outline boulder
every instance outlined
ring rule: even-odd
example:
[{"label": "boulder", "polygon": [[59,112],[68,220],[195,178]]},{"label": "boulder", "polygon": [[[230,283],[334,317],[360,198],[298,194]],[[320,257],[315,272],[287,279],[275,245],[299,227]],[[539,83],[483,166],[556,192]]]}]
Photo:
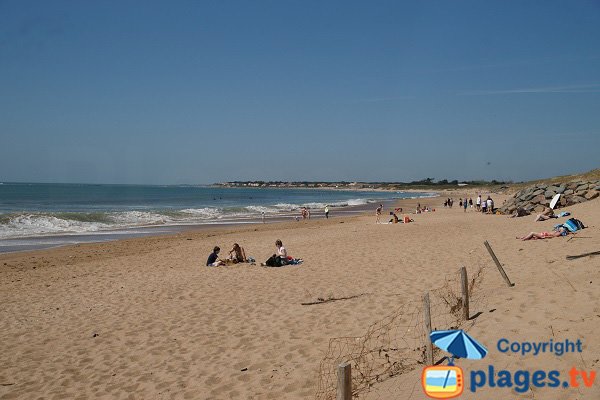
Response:
[{"label": "boulder", "polygon": [[556,193],[561,194],[563,194],[564,193],[566,189],[566,185],[564,184],[562,184],[557,188]]},{"label": "boulder", "polygon": [[545,208],[546,207],[540,204],[537,205],[536,204],[533,210],[536,212],[540,212],[544,211]]},{"label": "boulder", "polygon": [[542,189],[537,189],[531,193],[535,196],[542,194],[546,191]]},{"label": "boulder", "polygon": [[570,189],[566,190],[565,190],[563,194],[564,195],[566,196],[571,195],[575,192],[574,191]]},{"label": "boulder", "polygon": [[548,204],[547,200],[546,202],[546,197],[543,195],[541,194],[536,196],[531,199],[531,202],[537,204]]},{"label": "boulder", "polygon": [[574,190],[577,188],[578,184],[579,183],[572,182],[568,184],[567,185],[567,189]]},{"label": "boulder", "polygon": [[585,190],[587,190],[589,188],[589,184],[585,183],[586,184],[582,184],[577,187],[575,191],[578,192]]},{"label": "boulder", "polygon": [[591,200],[597,198],[599,195],[600,197],[600,192],[595,190],[591,190],[584,196],[586,200]]},{"label": "boulder", "polygon": [[571,204],[576,204],[581,203],[586,201],[585,197],[574,195],[576,196],[572,196],[570,200],[573,203]]},{"label": "boulder", "polygon": [[550,199],[554,197],[556,194],[556,192],[554,191],[548,190],[546,191],[545,191],[544,195],[546,199]]}]

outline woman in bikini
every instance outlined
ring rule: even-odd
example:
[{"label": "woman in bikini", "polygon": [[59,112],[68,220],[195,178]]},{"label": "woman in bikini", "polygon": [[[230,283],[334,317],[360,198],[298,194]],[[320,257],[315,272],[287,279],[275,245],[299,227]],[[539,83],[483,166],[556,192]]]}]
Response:
[{"label": "woman in bikini", "polygon": [[534,232],[530,232],[528,235],[521,237],[516,238],[524,241],[527,240],[531,240],[544,239],[558,237],[562,236],[566,236],[569,232],[565,227],[561,226],[552,232],[542,232],[538,233]]}]

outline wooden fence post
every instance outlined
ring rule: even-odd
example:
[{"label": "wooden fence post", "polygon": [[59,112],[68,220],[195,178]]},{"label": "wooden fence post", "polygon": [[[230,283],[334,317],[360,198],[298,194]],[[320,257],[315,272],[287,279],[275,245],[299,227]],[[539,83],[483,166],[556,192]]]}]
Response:
[{"label": "wooden fence post", "polygon": [[337,400],[352,400],[352,388],[351,367],[351,363],[344,362],[338,366],[337,375]]},{"label": "wooden fence post", "polygon": [[500,273],[509,287],[511,287],[515,285],[511,282],[503,268],[487,240],[483,242],[493,260],[495,263]]},{"label": "wooden fence post", "polygon": [[462,266],[460,270],[461,276],[462,295],[463,317],[466,322],[469,318],[469,302],[468,283],[468,279],[467,274],[466,267]]},{"label": "wooden fence post", "polygon": [[426,292],[423,298],[423,311],[426,337],[425,344],[426,346],[425,351],[426,365],[433,365],[433,346],[431,340],[430,334],[432,330],[431,323],[430,305],[430,301],[429,292]]}]

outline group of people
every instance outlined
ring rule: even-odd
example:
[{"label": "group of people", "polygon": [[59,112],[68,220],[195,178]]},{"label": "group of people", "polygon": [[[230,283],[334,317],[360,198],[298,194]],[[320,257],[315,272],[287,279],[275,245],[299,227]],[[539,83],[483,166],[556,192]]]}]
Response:
[{"label": "group of people", "polygon": [[[212,252],[207,259],[206,266],[213,267],[224,266],[230,264],[245,263],[249,262],[252,266],[255,260],[251,257],[246,257],[245,249],[235,242],[231,251],[229,251],[229,255],[223,259],[219,257],[220,247],[216,246],[214,247]],[[278,239],[275,243],[276,248],[276,252],[263,263],[261,263],[261,266],[274,267],[279,267],[290,264],[298,264],[302,263],[302,260],[289,257],[286,249],[283,245],[282,241]]]},{"label": "group of people", "polygon": [[[583,228],[583,225],[579,220],[571,219],[563,224],[556,225],[552,231],[532,232],[524,236],[515,238],[522,240],[526,240],[547,239],[557,237],[566,236],[569,234],[574,233],[579,228]],[[537,214],[534,221],[537,222],[546,221],[552,219],[569,216],[570,212],[563,212],[558,215],[556,215],[551,207],[545,207],[541,213]],[[579,222],[580,226],[574,225],[576,226],[571,225],[569,230],[567,227],[571,221]]]},{"label": "group of people", "polygon": [[[399,207],[389,212],[390,218],[387,223],[405,223],[413,222],[415,221],[409,218],[411,217],[405,216],[401,219],[398,215],[403,213],[403,207]],[[381,203],[376,210],[376,222],[377,224],[381,223],[381,216],[383,212],[383,206]],[[420,203],[416,210],[420,210]]]},{"label": "group of people", "polygon": [[[494,214],[494,202],[492,198],[488,194],[487,199],[483,199],[479,193],[474,203],[473,198],[459,198],[459,207],[463,209],[465,213],[468,208],[475,208],[476,211],[481,212],[485,214]],[[448,198],[443,203],[444,207],[452,208],[454,201],[452,198]]]},{"label": "group of people", "polygon": [[[304,220],[312,218],[311,217],[311,215],[310,208],[303,206],[300,210],[300,216],[295,217],[296,221],[300,221],[300,218]],[[329,210],[329,206],[325,204],[324,210],[324,214],[326,219],[328,219],[330,211]]]},{"label": "group of people", "polygon": [[244,248],[239,245],[238,243],[234,243],[232,250],[229,251],[229,254],[225,259],[219,258],[220,249],[221,250],[219,246],[215,246],[212,253],[209,256],[206,263],[206,266],[215,267],[230,264],[244,263],[249,262],[248,258],[246,256]]}]

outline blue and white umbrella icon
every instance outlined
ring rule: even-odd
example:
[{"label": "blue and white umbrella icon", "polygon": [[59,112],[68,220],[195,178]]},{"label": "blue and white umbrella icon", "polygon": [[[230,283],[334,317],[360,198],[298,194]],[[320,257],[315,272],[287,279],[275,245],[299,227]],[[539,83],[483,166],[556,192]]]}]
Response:
[{"label": "blue and white umbrella icon", "polygon": [[486,348],[462,330],[445,330],[443,331],[431,331],[430,336],[431,340],[437,347],[450,353],[456,357],[472,359],[481,359],[485,357],[488,352]]}]

